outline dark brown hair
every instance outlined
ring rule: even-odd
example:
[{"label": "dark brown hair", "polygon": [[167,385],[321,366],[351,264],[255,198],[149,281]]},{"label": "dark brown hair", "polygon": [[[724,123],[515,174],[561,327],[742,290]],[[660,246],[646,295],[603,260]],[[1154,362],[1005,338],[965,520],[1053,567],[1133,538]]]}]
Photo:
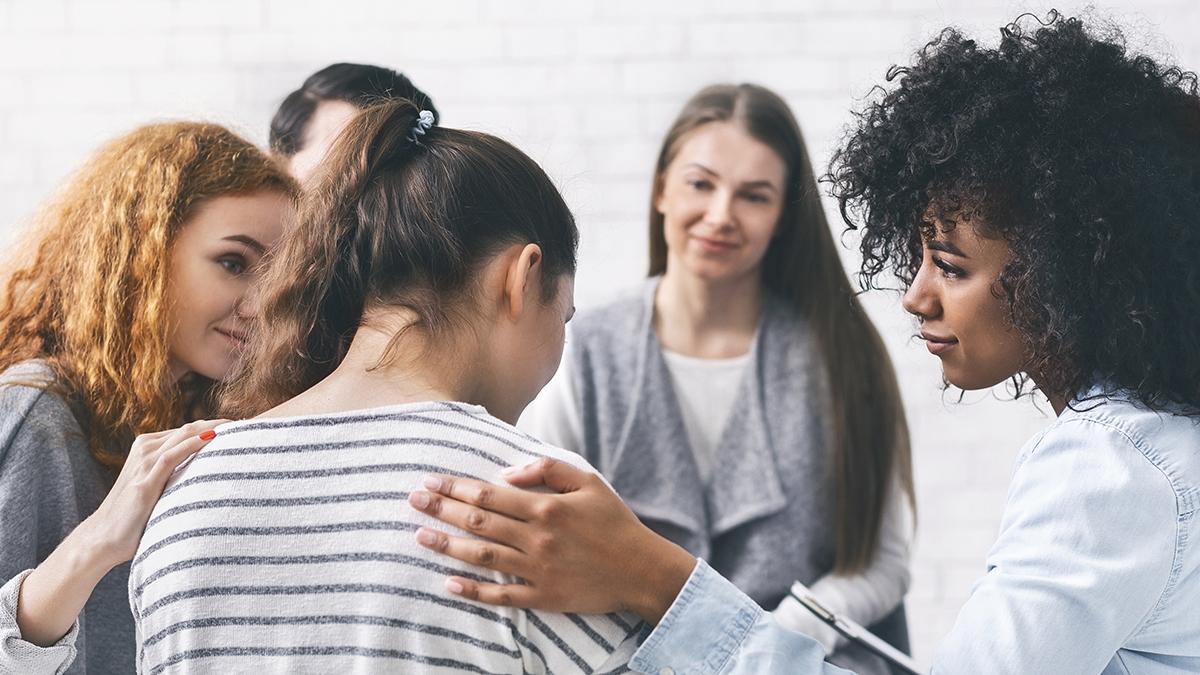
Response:
[{"label": "dark brown hair", "polygon": [[389,100],[406,99],[412,101],[421,109],[429,110],[440,118],[431,98],[402,73],[388,68],[367,64],[335,63],[315,72],[304,81],[300,88],[290,93],[280,104],[270,123],[269,132],[269,146],[272,151],[289,158],[303,149],[305,131],[318,105],[324,101],[343,101],[362,108]]},{"label": "dark brown hair", "polygon": [[838,252],[819,200],[816,180],[799,127],[787,104],[770,90],[751,84],[720,84],[703,89],[688,101],[666,135],[656,165],[650,212],[650,275],[661,275],[666,271],[667,255],[663,216],[655,207],[662,192],[665,172],[686,138],[699,127],[714,122],[732,122],[775,151],[787,166],[786,196],[777,231],[762,261],[763,286],[789,303],[809,322],[824,362],[831,398],[832,455],[836,488],[836,569],[844,573],[864,568],[874,556],[887,492],[892,474],[899,475],[901,487],[912,500],[911,458],[907,426],[895,375],[883,341],[865,313],[840,262]]},{"label": "dark brown hair", "polygon": [[571,212],[546,174],[534,161],[509,143],[488,134],[434,126],[416,142],[412,134],[419,110],[411,101],[387,102],[360,113],[339,136],[314,184],[301,201],[298,225],[285,235],[260,286],[261,309],[244,364],[225,392],[223,403],[231,415],[255,415],[301,393],[334,370],[341,361],[367,309],[374,305],[406,306],[417,315],[417,325],[434,336],[453,325],[472,299],[477,269],[506,245],[536,242],[543,250],[542,300],[553,301],[561,275],[575,273],[578,233]]}]

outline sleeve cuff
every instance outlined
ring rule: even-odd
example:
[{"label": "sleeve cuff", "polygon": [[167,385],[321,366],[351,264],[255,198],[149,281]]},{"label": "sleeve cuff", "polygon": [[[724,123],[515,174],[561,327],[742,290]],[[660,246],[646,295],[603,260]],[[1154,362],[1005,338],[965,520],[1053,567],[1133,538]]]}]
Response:
[{"label": "sleeve cuff", "polygon": [[703,560],[699,561],[674,602],[657,626],[635,654],[630,664],[637,671],[648,673],[670,672],[715,675],[723,671],[763,613],[759,606],[711,569]]},{"label": "sleeve cuff", "polygon": [[76,656],[75,643],[81,627],[77,619],[68,632],[53,645],[43,647],[22,639],[17,619],[17,607],[22,583],[34,570],[30,569],[22,572],[0,587],[0,671],[36,674],[53,674],[63,672]]}]

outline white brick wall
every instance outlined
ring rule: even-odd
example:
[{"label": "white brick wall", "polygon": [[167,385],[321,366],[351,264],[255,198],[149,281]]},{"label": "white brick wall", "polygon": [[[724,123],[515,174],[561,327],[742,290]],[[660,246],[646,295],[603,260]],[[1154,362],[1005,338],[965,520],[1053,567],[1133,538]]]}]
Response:
[{"label": "white brick wall", "polygon": [[[695,0],[685,3],[644,0],[442,0],[421,3],[368,0],[0,0],[0,237],[5,242],[71,168],[104,139],[148,120],[166,117],[204,118],[225,123],[262,142],[273,107],[311,71],[334,60],[374,62],[400,68],[434,96],[448,124],[494,131],[513,140],[546,166],[575,208],[583,233],[577,303],[584,308],[637,281],[645,265],[645,226],[650,170],[662,134],[686,96],[705,83],[723,80],[755,80],[785,94],[799,117],[818,167],[823,166],[856,104],[894,61],[902,61],[940,27],[955,23],[990,41],[1000,26],[1023,11],[1043,12],[1050,6],[1027,2],[947,0]],[[1049,419],[1029,402],[1011,403],[978,392],[959,405],[943,399],[936,362],[910,336],[913,330],[894,295],[877,294],[867,302],[893,353],[903,384],[915,445],[920,527],[909,608],[916,655],[927,663],[980,572],[1001,511],[1011,462],[1018,447]],[[1127,26],[1134,42],[1157,54],[1172,54],[1184,65],[1200,69],[1200,6],[1194,0],[1129,1],[1097,10]],[[1079,8],[1073,3],[1056,3],[1068,12]]]}]

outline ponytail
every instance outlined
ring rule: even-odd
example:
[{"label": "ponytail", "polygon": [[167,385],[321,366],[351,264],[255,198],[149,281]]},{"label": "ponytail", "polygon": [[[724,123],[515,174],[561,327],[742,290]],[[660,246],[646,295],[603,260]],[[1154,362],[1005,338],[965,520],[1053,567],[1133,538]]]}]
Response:
[{"label": "ponytail", "polygon": [[223,407],[227,414],[249,417],[295,396],[330,374],[340,364],[365,314],[375,305],[403,306],[413,311],[420,327],[433,335],[450,327],[469,294],[474,273],[487,257],[509,243],[536,242],[542,246],[547,279],[543,297],[552,298],[556,273],[574,273],[577,233],[572,215],[549,179],[533,161],[508,143],[484,133],[432,127],[430,118],[409,101],[401,99],[363,110],[341,133],[300,206],[298,223],[284,238],[260,286],[260,315],[242,365],[223,393]]}]

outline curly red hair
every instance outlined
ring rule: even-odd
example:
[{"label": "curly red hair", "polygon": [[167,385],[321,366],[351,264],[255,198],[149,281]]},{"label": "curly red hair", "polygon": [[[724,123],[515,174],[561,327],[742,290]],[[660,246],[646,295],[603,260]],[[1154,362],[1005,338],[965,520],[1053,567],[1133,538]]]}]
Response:
[{"label": "curly red hair", "polygon": [[179,385],[169,373],[168,330],[171,315],[167,299],[170,246],[198,202],[218,196],[277,191],[294,196],[298,189],[283,169],[252,144],[215,123],[170,122],[143,126],[107,144],[78,171],[59,194],[36,215],[32,232],[12,253],[0,298],[0,371],[26,360],[42,359],[55,371],[54,386],[74,404],[94,455],[105,465],[120,466],[124,460],[123,448],[138,434],[178,425],[192,406],[203,406],[212,383],[199,378]]}]

